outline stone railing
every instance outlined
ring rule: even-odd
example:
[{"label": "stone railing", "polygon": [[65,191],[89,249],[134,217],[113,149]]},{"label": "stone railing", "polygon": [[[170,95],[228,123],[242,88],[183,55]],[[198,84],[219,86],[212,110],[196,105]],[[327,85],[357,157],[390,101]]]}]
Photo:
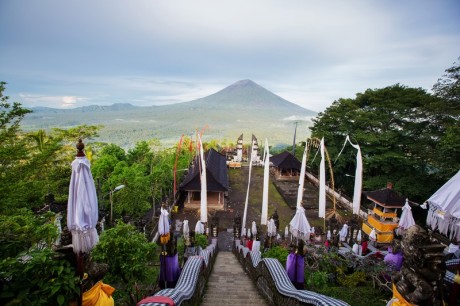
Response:
[{"label": "stone railing", "polygon": [[258,290],[265,299],[272,305],[294,306],[301,305],[330,306],[344,306],[349,305],[342,301],[307,290],[299,290],[294,287],[289,278],[284,268],[277,259],[269,258],[262,259],[260,251],[252,252],[247,248],[240,245],[240,241],[236,239],[233,251],[244,270],[248,274],[255,284]]},{"label": "stone railing", "polygon": [[[328,186],[326,186],[326,193],[330,195],[330,196],[334,196],[339,204],[341,204],[351,211],[353,211],[353,204],[350,200],[334,190]],[[312,174],[307,172],[306,174],[306,178],[316,186],[319,186],[319,180]],[[360,209],[359,215],[363,220],[367,219],[367,217],[368,213]]]},{"label": "stone railing", "polygon": [[136,305],[141,306],[169,306],[172,302],[176,305],[181,305],[186,306],[199,304],[207,281],[211,273],[217,254],[218,249],[216,244],[212,244],[204,250],[200,249],[198,256],[191,256],[185,264],[175,287],[161,290],[154,295],[143,299]]}]

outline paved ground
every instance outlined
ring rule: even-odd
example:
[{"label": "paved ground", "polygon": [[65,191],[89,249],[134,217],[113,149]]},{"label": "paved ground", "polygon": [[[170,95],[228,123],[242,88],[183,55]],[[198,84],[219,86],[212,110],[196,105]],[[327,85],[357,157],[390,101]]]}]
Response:
[{"label": "paved ground", "polygon": [[204,306],[227,305],[231,305],[235,306],[240,305],[267,305],[267,303],[259,294],[252,281],[242,268],[234,254],[230,252],[220,251],[217,256],[214,266],[205,290],[201,305]]}]

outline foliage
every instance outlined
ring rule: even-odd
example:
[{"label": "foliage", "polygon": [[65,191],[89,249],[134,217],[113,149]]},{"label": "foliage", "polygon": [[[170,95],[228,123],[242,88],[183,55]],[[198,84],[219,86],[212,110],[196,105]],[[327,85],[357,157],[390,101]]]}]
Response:
[{"label": "foliage", "polygon": [[283,266],[286,266],[287,256],[289,255],[289,251],[286,249],[280,246],[274,246],[263,253],[262,256],[264,258],[274,258],[278,259]]},{"label": "foliage", "polygon": [[50,246],[57,236],[57,229],[51,221],[53,213],[42,216],[36,216],[29,210],[25,209],[21,209],[12,215],[0,215],[0,231],[2,234],[0,237],[0,257],[4,259],[10,257],[16,257],[19,253],[28,251],[30,248],[37,247],[41,245]]},{"label": "foliage", "polygon": [[29,208],[37,208],[43,206],[43,200],[45,195],[51,192],[58,198],[68,193],[68,187],[70,179],[70,164],[75,155],[75,144],[80,136],[87,140],[96,134],[99,127],[91,126],[81,126],[65,130],[61,129],[54,129],[50,132],[42,129],[33,132],[25,133],[20,130],[20,123],[31,111],[24,108],[17,102],[10,104],[7,96],[2,95],[5,88],[5,83],[0,81],[0,195],[0,213],[5,214],[13,213],[15,209],[23,207]]},{"label": "foliage", "polygon": [[0,295],[0,302],[4,305],[68,305],[70,300],[75,300],[79,292],[77,284],[78,279],[75,276],[75,270],[67,260],[59,258],[57,254],[48,248],[41,250],[36,249],[22,254],[17,257],[11,257],[5,258],[0,261],[0,280],[2,287],[2,292]]},{"label": "foliage", "polygon": [[208,245],[208,239],[206,235],[202,234],[197,234],[196,232],[195,237],[195,245],[201,247],[204,251]]},{"label": "foliage", "polygon": [[448,170],[444,175],[444,180],[448,180],[459,168],[460,152],[460,127],[458,123],[460,119],[460,57],[457,63],[445,70],[445,74],[437,82],[433,87],[434,95],[440,98],[439,103],[432,106],[443,111],[432,118],[435,122],[443,128],[444,134],[440,136],[439,141],[436,162],[437,167]]},{"label": "foliage", "polygon": [[330,286],[326,286],[318,288],[317,292],[322,294],[336,298],[342,300],[346,302],[350,305],[357,306],[366,306],[371,305],[380,306],[384,306],[388,303],[386,302],[391,299],[391,295],[387,292],[383,292],[373,287],[369,283],[364,286],[347,288],[345,291],[343,287]]},{"label": "foliage", "polygon": [[338,283],[344,287],[349,288],[353,288],[357,286],[366,282],[366,274],[360,271],[356,271],[348,275],[343,274],[338,277]]},{"label": "foliage", "polygon": [[99,242],[92,251],[91,254],[94,261],[109,264],[109,270],[106,276],[106,282],[113,284],[117,289],[113,297],[128,301],[130,297],[136,296],[136,287],[138,283],[142,283],[152,276],[152,271],[148,267],[149,262],[153,260],[155,255],[156,245],[148,242],[143,234],[138,232],[134,226],[118,221],[115,227],[105,231],[101,234]]},{"label": "foliage", "polygon": [[[449,156],[441,156],[438,150],[444,138],[448,148],[455,151],[454,147],[448,145],[456,139],[445,138],[446,131],[453,131],[448,135],[452,136],[455,130],[455,123],[450,120],[443,108],[444,104],[440,99],[419,88],[410,88],[398,84],[381,89],[369,89],[362,93],[358,93],[355,99],[339,99],[317,117],[311,130],[314,137],[325,138],[325,144],[332,159],[337,156],[343,145],[346,135],[350,135],[352,142],[360,144],[363,158],[364,178],[364,189],[373,190],[383,188],[389,180],[394,183],[395,190],[416,201],[423,201],[431,195],[446,175],[450,176],[460,168],[460,160],[453,161],[449,167],[442,166],[442,159],[456,156],[454,152],[443,151]],[[353,181],[344,174],[354,175],[356,151],[348,145],[341,156],[334,164],[334,177],[336,185],[346,190],[348,194],[352,194]],[[455,105],[456,111],[460,105]]]},{"label": "foliage", "polygon": [[76,285],[75,270],[68,261],[62,258],[49,248],[57,237],[57,230],[53,223],[54,213],[47,213],[41,216],[34,215],[31,211],[23,208],[10,215],[0,215],[0,259],[0,280],[2,291],[0,295],[0,304],[7,305],[31,304],[38,305],[61,305],[66,304],[76,296],[78,289]]},{"label": "foliage", "polygon": [[[95,154],[92,171],[100,195],[108,195],[116,187],[122,184],[126,186],[112,197],[113,203],[114,220],[126,215],[132,218],[140,218],[152,207],[159,207],[166,196],[171,194],[174,180],[174,175],[173,171],[177,153],[177,168],[182,169],[188,167],[193,151],[189,151],[188,147],[184,146],[179,151],[173,148],[167,149],[161,148],[157,140],[139,142],[134,148],[125,153],[123,149],[113,144],[105,146]],[[110,205],[109,196],[99,198],[100,204],[108,210]],[[184,173],[178,172],[177,182]]]},{"label": "foliage", "polygon": [[328,284],[329,276],[328,278],[328,273],[324,271],[316,271],[310,272],[312,271],[306,271],[305,276],[305,282],[307,286],[307,288],[310,288],[310,290],[316,290],[322,288]]}]

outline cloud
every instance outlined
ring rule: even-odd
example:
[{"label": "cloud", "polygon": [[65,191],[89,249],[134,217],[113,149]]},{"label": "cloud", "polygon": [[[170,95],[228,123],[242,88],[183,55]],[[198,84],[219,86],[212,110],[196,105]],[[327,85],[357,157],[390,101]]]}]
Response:
[{"label": "cloud", "polygon": [[[0,75],[9,83],[8,90],[31,105],[43,105],[62,108],[96,104],[131,103],[135,105],[159,105],[189,101],[209,95],[241,79],[250,79],[288,100],[309,109],[321,111],[340,97],[351,97],[367,89],[388,86],[396,83],[429,89],[458,56],[460,41],[460,25],[457,14],[460,5],[458,1],[428,2],[421,3],[415,0],[372,2],[360,0],[315,2],[299,0],[286,1],[264,0],[224,0],[220,1],[198,0],[192,2],[183,0],[156,1],[134,0],[128,6],[124,2],[111,0],[62,2],[57,0],[44,0],[29,3],[27,11],[19,1],[4,2],[0,11]],[[28,20],[20,24],[16,20]]]},{"label": "cloud", "polygon": [[59,96],[45,95],[24,93],[20,93],[19,96],[22,101],[26,106],[33,107],[38,106],[42,106],[46,105],[47,107],[56,108],[73,108],[79,106],[78,103],[82,103],[88,100],[88,99],[84,97],[70,96]]}]

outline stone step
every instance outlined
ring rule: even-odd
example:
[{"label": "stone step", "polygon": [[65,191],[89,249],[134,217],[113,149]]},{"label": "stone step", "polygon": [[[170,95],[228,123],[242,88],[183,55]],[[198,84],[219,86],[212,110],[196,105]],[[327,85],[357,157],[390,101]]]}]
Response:
[{"label": "stone step", "polygon": [[267,303],[258,292],[254,284],[247,274],[244,271],[234,254],[230,252],[219,252],[218,254],[204,292],[201,305],[207,306],[210,305],[217,305],[221,306],[230,305],[267,305]]}]

